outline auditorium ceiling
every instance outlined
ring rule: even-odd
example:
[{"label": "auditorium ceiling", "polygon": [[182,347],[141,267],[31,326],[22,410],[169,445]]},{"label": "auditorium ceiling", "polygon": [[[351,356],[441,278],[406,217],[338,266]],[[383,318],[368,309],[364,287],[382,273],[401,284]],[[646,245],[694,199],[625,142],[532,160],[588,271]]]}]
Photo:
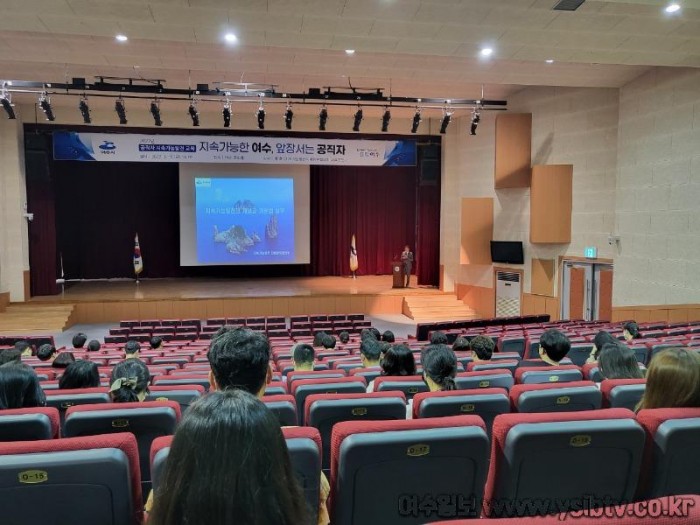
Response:
[{"label": "auditorium ceiling", "polygon": [[[483,84],[488,98],[503,98],[526,85],[620,87],[652,66],[700,67],[700,0],[681,0],[682,10],[670,16],[664,12],[667,0],[588,0],[575,12],[553,11],[554,0],[47,0],[0,0],[0,78],[61,82],[72,77],[84,77],[91,81],[95,75],[165,79],[169,88],[221,81],[240,81],[276,84],[280,91],[304,91],[310,87],[341,86],[381,87],[395,95],[478,98]],[[479,53],[485,46],[494,50],[492,56],[485,60]],[[226,33],[236,34],[236,44],[224,42]],[[115,41],[117,34],[127,35],[128,42]]]}]

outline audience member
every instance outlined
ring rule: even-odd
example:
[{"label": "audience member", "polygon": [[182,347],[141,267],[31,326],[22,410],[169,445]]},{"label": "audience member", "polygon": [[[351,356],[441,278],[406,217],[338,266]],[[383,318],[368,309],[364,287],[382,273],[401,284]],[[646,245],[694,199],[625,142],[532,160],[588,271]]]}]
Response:
[{"label": "audience member", "polygon": [[60,368],[64,369],[68,367],[68,366],[76,361],[73,352],[60,352],[55,358],[52,362],[51,366],[54,368]]},{"label": "audience member", "polygon": [[395,336],[393,332],[388,330],[387,330],[383,333],[381,338],[383,342],[386,342],[391,344],[395,343]]},{"label": "audience member", "polygon": [[124,349],[125,355],[125,359],[139,359],[140,355],[140,343],[134,340],[130,340],[125,344]]},{"label": "audience member", "polygon": [[609,332],[602,330],[595,335],[593,342],[593,346],[589,355],[586,362],[591,363],[597,361],[599,353],[602,349],[605,344],[612,343],[616,343],[618,340],[613,337]]},{"label": "audience member", "polygon": [[360,337],[361,341],[366,339],[367,337],[376,339],[373,332],[368,328],[363,328],[360,332]]},{"label": "audience member", "polygon": [[87,335],[81,332],[75,335],[72,339],[72,345],[74,349],[82,349],[87,341]]},{"label": "audience member", "polygon": [[623,335],[625,340],[629,341],[635,339],[641,338],[642,336],[639,331],[638,323],[632,321],[625,324],[623,328]]},{"label": "audience member", "polygon": [[679,348],[670,348],[660,352],[654,356],[648,368],[645,392],[636,410],[662,408],[700,408],[700,354],[691,349]]},{"label": "audience member", "polygon": [[491,360],[495,348],[495,344],[492,338],[487,336],[480,335],[473,338],[469,343],[469,347],[472,352],[472,357],[474,362],[487,361]]},{"label": "audience member", "polygon": [[616,341],[604,344],[598,355],[599,370],[602,376],[606,379],[638,379],[644,377],[642,370],[640,369],[633,350],[620,342]]},{"label": "audience member", "polygon": [[350,336],[349,332],[345,331],[341,331],[339,334],[339,339],[342,344],[346,344],[350,341]]},{"label": "audience member", "polygon": [[126,359],[115,366],[112,372],[110,380],[110,397],[113,403],[143,402],[149,392],[150,374],[147,365],[142,361],[138,359]]},{"label": "audience member", "polygon": [[456,386],[454,379],[457,373],[457,359],[453,351],[447,346],[443,344],[430,344],[422,351],[421,362],[423,369],[423,376],[424,380],[431,392],[455,390]]},{"label": "audience member", "polygon": [[37,352],[37,358],[41,361],[53,361],[57,355],[57,351],[53,345],[47,343],[40,346]]},{"label": "audience member", "polygon": [[100,378],[97,364],[93,362],[85,360],[78,360],[74,363],[70,364],[60,378],[58,383],[59,389],[69,389],[94,388],[100,386]]},{"label": "audience member", "polygon": [[14,345],[14,349],[20,352],[21,357],[31,357],[33,354],[33,349],[29,342],[25,341],[17,341]]},{"label": "audience member", "polygon": [[371,367],[380,366],[381,348],[378,342],[372,338],[367,338],[360,343],[360,351],[362,366],[366,368]]},{"label": "audience member", "polygon": [[558,366],[560,361],[566,357],[570,349],[571,344],[567,336],[559,330],[553,329],[549,329],[540,336],[539,349],[540,360],[524,360],[519,363],[518,367]]},{"label": "audience member", "polygon": [[324,338],[323,336],[322,343],[322,345],[324,349],[331,350],[335,348],[336,344],[336,340],[334,336],[330,334],[326,334]]},{"label": "audience member", "polygon": [[436,345],[440,344],[443,345],[448,345],[448,339],[445,333],[441,331],[433,331],[430,336],[430,345]]},{"label": "audience member", "polygon": [[378,329],[374,327],[370,327],[369,330],[370,332],[373,336],[375,340],[380,341],[381,339],[381,334]]},{"label": "audience member", "polygon": [[408,376],[415,375],[416,371],[415,359],[411,349],[406,345],[402,344],[398,344],[390,347],[384,355],[381,365],[382,370],[381,373],[382,376]]},{"label": "audience member", "polygon": [[38,407],[45,405],[45,396],[41,386],[37,375],[32,368],[24,364],[14,362],[10,362],[0,366],[0,410]]},{"label": "audience member", "polygon": [[319,348],[323,346],[323,343],[326,336],[327,335],[325,331],[318,331],[316,332],[315,332],[313,341],[312,346],[315,348]]},{"label": "audience member", "polygon": [[158,350],[162,349],[163,342],[162,338],[157,336],[152,336],[154,337],[151,337],[149,342],[151,351],[152,350]]},{"label": "audience member", "polygon": [[97,352],[101,349],[101,345],[99,341],[95,339],[88,341],[87,350],[90,352]]},{"label": "audience member", "polygon": [[304,343],[298,343],[293,347],[292,358],[294,367],[294,371],[311,371],[314,369],[315,353],[314,349],[311,345]]},{"label": "audience member", "polygon": [[[223,524],[312,525],[304,496],[291,465],[286,444],[277,419],[261,402],[248,392],[233,390],[221,392],[214,392],[193,403],[186,413],[175,434],[158,490],[154,495],[149,525]],[[249,335],[237,334],[236,339],[246,341],[243,346],[256,345]],[[218,348],[214,353],[220,357],[227,349]],[[225,347],[235,344],[234,340],[228,340]]]},{"label": "audience member", "polygon": [[457,351],[463,352],[471,350],[469,340],[462,336],[458,336],[455,340],[451,349],[455,352],[459,352]]},{"label": "audience member", "polygon": [[7,349],[3,351],[0,351],[0,366],[9,363],[21,363],[21,352],[13,348],[11,349]]},{"label": "audience member", "polygon": [[211,367],[210,382],[212,390],[241,389],[259,397],[263,396],[267,385],[271,379],[271,372],[269,364],[270,356],[270,348],[268,339],[261,333],[242,327],[235,327],[223,333],[212,341],[207,355]]}]

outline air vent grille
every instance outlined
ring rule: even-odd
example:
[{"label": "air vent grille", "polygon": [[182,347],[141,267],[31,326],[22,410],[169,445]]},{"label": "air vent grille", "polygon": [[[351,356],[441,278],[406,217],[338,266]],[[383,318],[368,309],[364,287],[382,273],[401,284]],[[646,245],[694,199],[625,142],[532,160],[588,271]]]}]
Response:
[{"label": "air vent grille", "polygon": [[568,11],[576,11],[586,0],[560,0],[553,8],[553,10]]},{"label": "air vent grille", "polygon": [[520,281],[520,274],[518,273],[512,272],[503,272],[499,271],[498,273],[497,271],[497,279],[500,281],[516,282],[516,283]]}]

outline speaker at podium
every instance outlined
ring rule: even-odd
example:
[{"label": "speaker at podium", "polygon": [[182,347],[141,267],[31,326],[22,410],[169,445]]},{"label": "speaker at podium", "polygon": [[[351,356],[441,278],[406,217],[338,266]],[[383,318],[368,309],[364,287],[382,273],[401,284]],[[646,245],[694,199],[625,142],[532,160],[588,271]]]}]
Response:
[{"label": "speaker at podium", "polygon": [[391,264],[392,264],[393,285],[392,288],[403,288],[405,281],[403,270],[403,266],[402,262],[398,259],[394,259]]}]

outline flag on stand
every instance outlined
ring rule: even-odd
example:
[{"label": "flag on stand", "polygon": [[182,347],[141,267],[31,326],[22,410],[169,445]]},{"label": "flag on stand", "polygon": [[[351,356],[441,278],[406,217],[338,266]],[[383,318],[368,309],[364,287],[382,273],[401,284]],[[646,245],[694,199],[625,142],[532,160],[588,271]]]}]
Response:
[{"label": "flag on stand", "polygon": [[351,238],[350,255],[350,268],[353,278],[356,278],[356,272],[359,266],[358,261],[356,246],[356,241],[354,233]]},{"label": "flag on stand", "polygon": [[135,236],[135,243],[134,248],[133,259],[134,271],[137,277],[143,270],[143,262],[140,247],[138,235],[137,233]]}]

